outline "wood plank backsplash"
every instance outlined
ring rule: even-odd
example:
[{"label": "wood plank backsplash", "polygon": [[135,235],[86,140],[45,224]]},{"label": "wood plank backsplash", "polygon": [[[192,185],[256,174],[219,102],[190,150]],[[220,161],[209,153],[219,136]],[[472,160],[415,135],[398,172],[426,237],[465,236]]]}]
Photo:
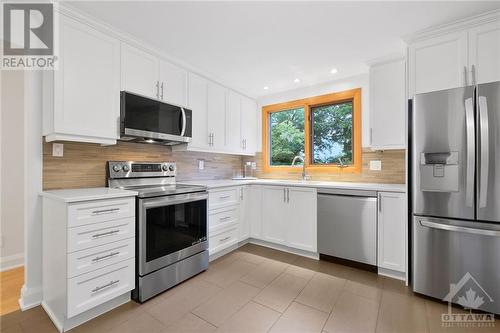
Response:
[{"label": "wood plank backsplash", "polygon": [[[167,146],[120,142],[116,145],[108,146],[102,146],[98,144],[93,144],[70,142],[64,142],[64,157],[52,157],[52,143],[43,143],[43,190],[69,188],[97,187],[106,186],[106,162],[110,160],[157,161],[173,161],[177,162],[178,172],[177,178],[179,181],[186,180],[215,179],[229,179],[233,177],[233,173],[241,170],[242,160],[241,156],[234,155],[190,152],[172,152],[171,148]],[[204,170],[197,170],[197,159],[202,159],[206,162]]]},{"label": "wood plank backsplash", "polygon": [[[173,161],[177,163],[178,169],[178,180],[228,179],[241,172],[243,161],[257,161],[257,168],[256,177],[263,178],[296,179],[300,176],[295,173],[280,173],[266,174],[261,172],[262,156],[260,152],[254,157],[243,157],[236,155],[192,152],[172,152],[171,148],[167,146],[120,142],[116,145],[106,146],[95,144],[64,142],[64,157],[52,157],[52,143],[43,143],[43,190],[70,188],[97,187],[106,186],[106,161],[111,160],[158,161]],[[362,172],[358,174],[339,171],[335,173],[311,175],[313,180],[324,180],[358,182],[405,183],[405,150],[379,151],[373,152],[364,148]],[[369,160],[382,160],[382,171],[369,171]],[[202,159],[206,162],[204,170],[197,170],[197,159]]]}]

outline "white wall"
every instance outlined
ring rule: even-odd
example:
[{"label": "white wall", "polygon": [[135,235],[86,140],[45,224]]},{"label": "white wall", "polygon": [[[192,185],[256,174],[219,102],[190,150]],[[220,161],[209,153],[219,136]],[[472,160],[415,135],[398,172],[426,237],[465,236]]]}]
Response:
[{"label": "white wall", "polygon": [[[284,102],[331,93],[338,92],[355,88],[361,88],[362,90],[362,146],[365,147],[370,147],[369,100],[369,74],[367,73],[330,82],[283,92],[263,97],[258,100],[258,106],[261,111],[262,106]],[[262,145],[262,137],[261,133],[262,119],[261,115],[259,111],[258,150],[261,151]]]},{"label": "white wall", "polygon": [[0,170],[0,231],[2,242],[0,249],[0,271],[22,265],[24,261],[24,144],[24,73],[20,71],[3,71],[1,75],[1,126],[0,137],[1,155]]}]

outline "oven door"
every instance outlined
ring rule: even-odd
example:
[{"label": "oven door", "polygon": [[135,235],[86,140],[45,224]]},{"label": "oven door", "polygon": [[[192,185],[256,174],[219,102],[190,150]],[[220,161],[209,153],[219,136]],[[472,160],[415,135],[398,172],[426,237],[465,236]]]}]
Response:
[{"label": "oven door", "polygon": [[195,193],[139,199],[138,213],[139,217],[138,222],[139,245],[138,243],[139,275],[142,276],[205,250],[208,248],[207,235],[207,201],[208,195],[205,191]]}]

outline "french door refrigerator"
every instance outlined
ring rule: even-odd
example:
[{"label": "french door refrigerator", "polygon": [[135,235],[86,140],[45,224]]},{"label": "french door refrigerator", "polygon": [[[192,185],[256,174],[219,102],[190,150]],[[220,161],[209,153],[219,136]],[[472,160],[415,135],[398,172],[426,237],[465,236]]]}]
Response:
[{"label": "french door refrigerator", "polygon": [[[500,81],[461,88],[415,95],[413,102],[411,126],[411,176],[413,225],[412,236],[412,252],[413,256],[412,277],[414,291],[429,296],[462,304],[474,304],[471,307],[494,313],[500,314]],[[470,288],[475,294],[466,295]]]}]

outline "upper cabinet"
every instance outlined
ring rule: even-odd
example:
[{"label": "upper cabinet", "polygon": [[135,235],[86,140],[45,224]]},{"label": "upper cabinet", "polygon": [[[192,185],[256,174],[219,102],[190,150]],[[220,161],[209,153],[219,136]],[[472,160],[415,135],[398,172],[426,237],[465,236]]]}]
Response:
[{"label": "upper cabinet", "polygon": [[441,90],[500,80],[500,21],[500,15],[496,12],[473,18],[469,21],[460,23],[443,28],[427,31],[422,34],[411,37],[408,48],[409,62],[409,97],[412,98],[415,94]]},{"label": "upper cabinet", "polygon": [[244,153],[247,154],[254,155],[256,151],[257,147],[257,130],[258,126],[257,119],[258,116],[257,111],[257,105],[255,101],[249,98],[243,97],[241,105],[241,145]]},{"label": "upper cabinet", "polygon": [[227,98],[226,123],[226,132],[227,148],[232,151],[237,152],[243,149],[243,143],[241,139],[241,112],[242,96],[239,94],[231,90],[228,90]]},{"label": "upper cabinet", "polygon": [[[406,63],[404,58],[400,57],[377,63],[372,63],[370,67],[370,121],[371,149],[404,149],[406,145],[405,130],[406,98]],[[391,123],[391,127],[386,125]]]},{"label": "upper cabinet", "polygon": [[256,148],[257,117],[256,112],[256,102],[229,89],[228,93],[228,97],[226,115],[226,145],[227,149],[236,153],[251,155],[255,154]]},{"label": "upper cabinet", "polygon": [[208,86],[207,108],[209,145],[212,150],[217,151],[221,151],[225,150],[226,140],[226,133],[225,129],[226,119],[226,99],[227,89],[220,85],[209,81]]},{"label": "upper cabinet", "polygon": [[207,108],[208,96],[208,81],[204,78],[193,73],[189,73],[188,80],[188,108],[192,110],[192,141],[188,144],[192,147],[205,150],[209,148],[209,139],[207,123],[208,123],[208,112]]},{"label": "upper cabinet", "polygon": [[166,61],[160,61],[160,73],[159,77],[160,85],[160,99],[166,102],[182,106],[187,106],[188,73],[187,71]]},{"label": "upper cabinet", "polygon": [[59,46],[59,69],[43,73],[43,134],[47,141],[61,140],[108,144],[115,144],[118,137],[118,129],[120,109],[120,41],[98,31],[91,27],[59,13],[60,31],[59,38],[56,42]]}]

